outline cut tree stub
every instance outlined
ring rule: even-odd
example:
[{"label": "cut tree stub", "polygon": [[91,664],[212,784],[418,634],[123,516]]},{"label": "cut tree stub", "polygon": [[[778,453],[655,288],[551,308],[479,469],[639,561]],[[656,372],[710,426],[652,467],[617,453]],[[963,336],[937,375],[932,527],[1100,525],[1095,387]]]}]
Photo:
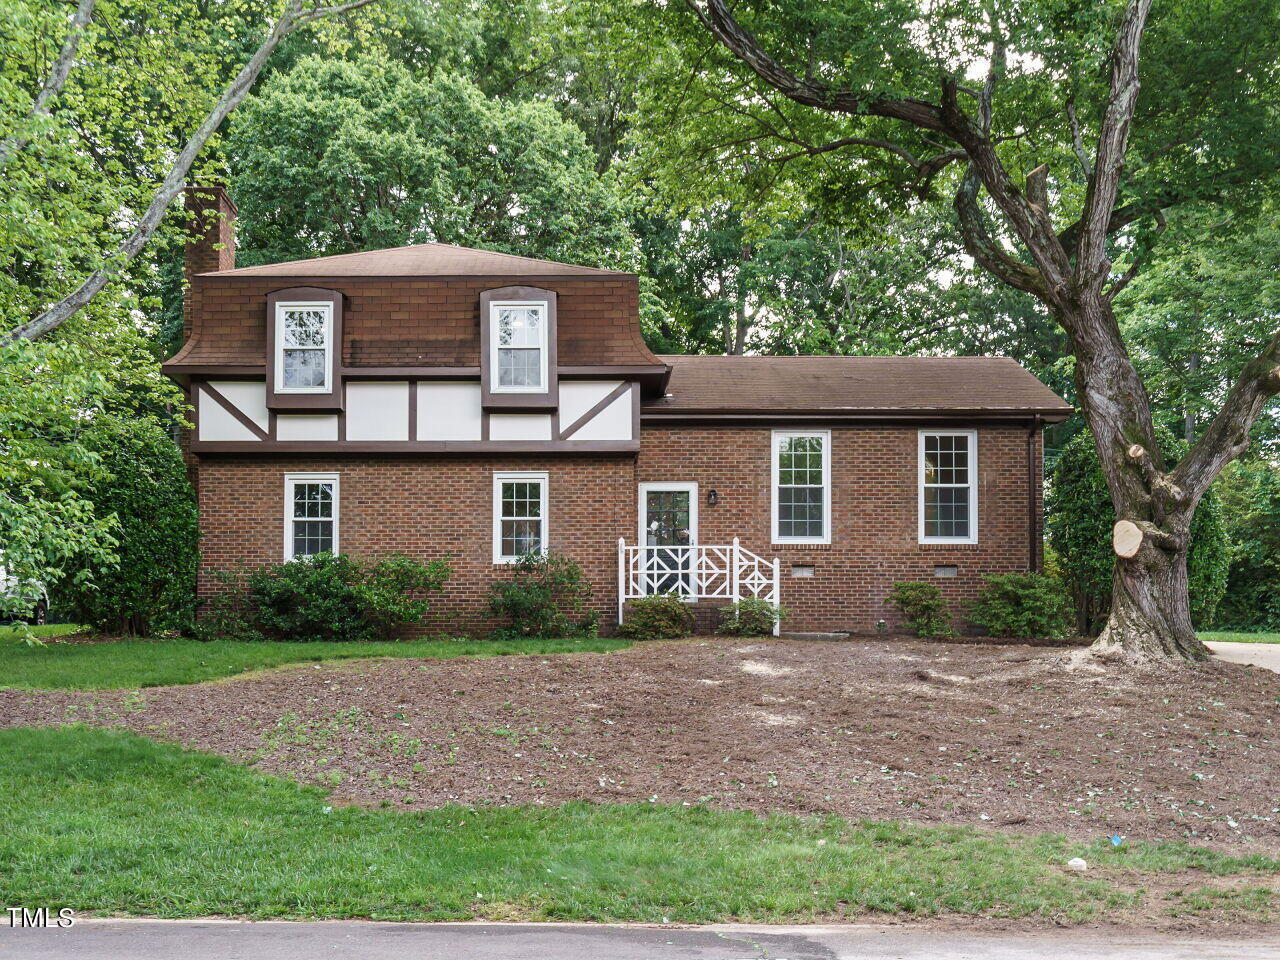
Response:
[{"label": "cut tree stub", "polygon": [[1143,539],[1143,532],[1134,522],[1127,520],[1120,520],[1115,525],[1113,531],[1113,550],[1119,556],[1127,559],[1136,556],[1141,546]]},{"label": "cut tree stub", "polygon": [[1140,444],[1133,444],[1128,449],[1128,456],[1134,460],[1139,460],[1145,454],[1145,450]]}]

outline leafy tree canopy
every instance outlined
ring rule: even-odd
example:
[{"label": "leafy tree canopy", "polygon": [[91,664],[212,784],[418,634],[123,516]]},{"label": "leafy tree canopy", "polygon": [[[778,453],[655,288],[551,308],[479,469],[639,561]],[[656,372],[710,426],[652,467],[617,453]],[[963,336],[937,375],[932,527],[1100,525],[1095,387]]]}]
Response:
[{"label": "leafy tree canopy", "polygon": [[595,171],[595,160],[580,131],[544,103],[491,100],[470,80],[451,74],[417,80],[403,64],[369,57],[353,62],[308,57],[270,81],[235,117],[230,144],[234,163],[232,185],[244,226],[240,238],[246,264],[435,241],[485,247],[512,253],[605,266],[626,267],[635,265],[635,249],[617,193]]}]

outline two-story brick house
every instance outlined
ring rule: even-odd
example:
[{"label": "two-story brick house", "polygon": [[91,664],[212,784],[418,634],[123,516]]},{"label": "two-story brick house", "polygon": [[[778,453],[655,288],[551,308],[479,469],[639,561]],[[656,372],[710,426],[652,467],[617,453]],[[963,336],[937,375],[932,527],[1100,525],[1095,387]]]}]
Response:
[{"label": "two-story brick house", "polygon": [[212,572],[334,550],[364,557],[389,552],[451,558],[454,574],[439,604],[441,629],[483,630],[490,586],[514,557],[550,549],[583,565],[604,627],[615,623],[629,597],[669,590],[712,605],[752,594],[779,601],[791,614],[786,630],[869,632],[897,618],[885,599],[895,580],[935,579],[954,602],[974,596],[984,574],[1036,568],[1040,558],[1041,427],[1067,417],[1071,408],[1012,360],[980,358],[655,356],[640,336],[636,275],[436,244],[234,269],[233,207],[220,189],[189,193],[189,206],[220,213],[188,243],[187,341],[164,369],[188,387],[196,415],[189,442],[202,528],[202,593],[213,589]]}]

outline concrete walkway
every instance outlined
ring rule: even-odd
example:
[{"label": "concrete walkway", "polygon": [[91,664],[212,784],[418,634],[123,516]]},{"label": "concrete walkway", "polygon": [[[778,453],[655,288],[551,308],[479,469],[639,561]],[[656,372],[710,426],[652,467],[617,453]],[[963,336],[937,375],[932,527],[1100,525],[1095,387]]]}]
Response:
[{"label": "concrete walkway", "polygon": [[1280,673],[1280,643],[1260,643],[1218,642],[1205,642],[1216,656],[1226,661],[1257,666]]},{"label": "concrete walkway", "polygon": [[568,924],[404,924],[339,921],[301,923],[216,921],[83,920],[70,929],[0,929],[0,958],[35,960],[393,960],[693,960],[1033,960],[1280,960],[1280,934],[1229,940],[1118,933],[1104,929],[1028,933],[869,925],[823,926],[769,926],[717,925],[698,927],[613,926]]}]

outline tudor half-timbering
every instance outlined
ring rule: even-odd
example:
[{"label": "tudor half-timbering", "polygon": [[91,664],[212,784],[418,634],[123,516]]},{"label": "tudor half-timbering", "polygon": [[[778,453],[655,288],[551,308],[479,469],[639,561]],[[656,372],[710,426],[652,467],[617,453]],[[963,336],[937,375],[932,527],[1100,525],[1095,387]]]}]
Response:
[{"label": "tudor half-timbering", "polygon": [[187,341],[165,369],[188,388],[195,413],[188,443],[200,507],[205,593],[219,570],[332,551],[368,556],[392,552],[449,558],[454,571],[433,629],[484,630],[489,585],[519,555],[554,550],[577,559],[591,581],[602,623],[614,623],[631,597],[674,591],[707,606],[754,594],[782,602],[791,630],[866,632],[897,621],[885,598],[897,579],[935,579],[954,601],[973,596],[984,574],[1035,568],[1040,554],[1041,427],[1069,415],[1069,406],[1012,361],[983,358],[655,357],[640,336],[636,275],[436,244],[234,269],[234,209],[223,191],[211,188],[187,195],[205,227],[188,245]]}]

